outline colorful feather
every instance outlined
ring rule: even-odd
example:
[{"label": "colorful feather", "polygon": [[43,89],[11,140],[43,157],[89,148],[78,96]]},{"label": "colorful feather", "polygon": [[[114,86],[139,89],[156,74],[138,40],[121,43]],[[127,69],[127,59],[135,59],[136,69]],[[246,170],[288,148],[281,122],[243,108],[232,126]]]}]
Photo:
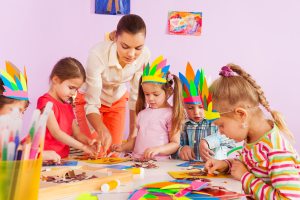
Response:
[{"label": "colorful feather", "polygon": [[6,70],[0,70],[0,77],[3,83],[4,91],[2,95],[7,97],[10,98],[21,100],[28,100],[27,83],[27,79],[26,70],[24,67],[24,74],[22,74],[18,68],[10,62],[6,61]]},{"label": "colorful feather", "polygon": [[168,73],[170,66],[171,65],[166,65],[167,61],[166,59],[163,59],[163,56],[159,56],[159,57],[155,59],[151,65],[151,68],[149,62],[147,65],[144,69],[142,77],[142,83],[148,82],[157,83],[165,83],[167,82],[166,78],[166,74]]},{"label": "colorful feather", "polygon": [[199,80],[200,74],[199,70],[197,70],[196,75],[196,77],[194,71],[190,63],[187,63],[186,67],[186,71],[185,76],[181,73],[179,73],[179,77],[181,81],[183,90],[184,103],[189,104],[201,104],[201,96],[199,96]]}]

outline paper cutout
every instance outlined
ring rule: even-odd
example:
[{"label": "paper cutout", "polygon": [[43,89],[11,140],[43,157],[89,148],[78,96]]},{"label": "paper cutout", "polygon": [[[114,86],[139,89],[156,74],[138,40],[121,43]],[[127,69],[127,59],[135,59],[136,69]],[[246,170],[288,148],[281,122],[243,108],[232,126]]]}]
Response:
[{"label": "paper cutout", "polygon": [[206,78],[203,69],[199,70],[197,70],[195,74],[193,69],[190,64],[189,62],[186,67],[186,73],[185,77],[182,73],[179,73],[179,77],[181,81],[183,90],[184,103],[189,104],[200,104],[203,106],[205,119],[209,121],[213,121],[219,118],[220,118],[220,116],[219,112],[218,112],[213,109],[212,98],[211,94],[210,94]]},{"label": "paper cutout", "polygon": [[217,175],[202,175],[205,174],[201,171],[203,170],[196,169],[198,170],[194,170],[176,171],[171,171],[167,173],[173,178],[176,179],[198,179],[205,178],[203,179],[212,178],[230,178],[230,176],[228,175],[219,174]]},{"label": "paper cutout", "polygon": [[187,63],[185,76],[181,73],[179,73],[179,77],[181,81],[183,90],[184,103],[189,104],[202,104],[202,102],[200,92],[200,72],[198,69],[196,72],[196,74],[195,74],[193,69],[190,64],[191,63]]},{"label": "paper cutout", "polygon": [[202,22],[202,13],[200,12],[186,12],[170,11],[168,15],[168,32],[169,34],[182,35],[193,35],[198,36],[201,34]]},{"label": "paper cutout", "polygon": [[205,163],[200,161],[187,161],[189,162],[185,162],[177,165],[177,166],[182,167],[187,167],[200,168],[200,169],[204,168]]},{"label": "paper cutout", "polygon": [[124,169],[128,169],[132,168],[132,166],[120,165],[111,165],[107,166],[104,166],[104,168],[109,168],[123,170]]},{"label": "paper cutout", "polygon": [[28,100],[27,81],[27,79],[26,70],[24,66],[24,74],[14,65],[10,62],[6,60],[6,70],[0,70],[0,79],[2,80],[4,89],[3,95],[9,98],[21,100]]},{"label": "paper cutout", "polygon": [[[137,199],[142,200],[146,199],[167,200],[172,200],[174,199],[179,200],[202,199],[210,199],[208,200],[216,199],[220,199],[216,197],[220,197],[222,199],[228,199],[241,197],[246,195],[230,191],[223,187],[217,186],[209,186],[208,183],[196,180],[192,182],[186,181],[169,181],[153,183],[148,184],[144,186],[140,189],[135,191],[130,195],[128,199]],[[189,187],[182,189],[169,189],[157,188],[160,186],[172,185],[170,184],[179,185],[181,184]],[[178,187],[184,187],[182,186],[175,186]]]},{"label": "paper cutout", "polygon": [[169,70],[170,65],[166,65],[167,60],[162,57],[164,56],[160,56],[156,58],[151,65],[151,67],[149,63],[145,66],[144,67],[142,78],[142,83],[148,82],[157,83],[166,83],[166,77],[167,73]]},{"label": "paper cutout", "polygon": [[186,195],[190,193],[194,190],[201,190],[201,189],[206,187],[208,184],[207,182],[195,181],[194,181],[189,185],[191,186],[180,191],[175,194],[176,197],[181,197]]}]

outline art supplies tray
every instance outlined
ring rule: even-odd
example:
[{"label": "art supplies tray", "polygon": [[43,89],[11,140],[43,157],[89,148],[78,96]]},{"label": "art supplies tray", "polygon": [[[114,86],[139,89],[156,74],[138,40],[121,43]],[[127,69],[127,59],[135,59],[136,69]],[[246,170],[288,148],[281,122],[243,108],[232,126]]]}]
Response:
[{"label": "art supplies tray", "polygon": [[39,193],[39,199],[48,200],[61,199],[61,198],[86,192],[91,192],[100,191],[100,185],[109,181],[117,179],[123,182],[130,181],[132,178],[132,173],[126,170],[122,170],[103,168],[99,168],[87,166],[83,166],[81,167],[63,167],[62,169],[54,168],[50,171],[42,172],[41,177]]}]

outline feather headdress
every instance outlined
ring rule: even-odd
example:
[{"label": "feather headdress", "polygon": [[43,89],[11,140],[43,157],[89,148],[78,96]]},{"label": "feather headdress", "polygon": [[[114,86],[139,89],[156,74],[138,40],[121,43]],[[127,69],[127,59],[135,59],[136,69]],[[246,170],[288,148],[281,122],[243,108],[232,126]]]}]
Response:
[{"label": "feather headdress", "polygon": [[27,81],[27,79],[26,70],[24,66],[24,74],[22,74],[18,68],[10,62],[6,60],[6,70],[0,70],[0,77],[3,83],[4,91],[2,95],[9,98],[21,100],[28,100]]},{"label": "feather headdress", "polygon": [[195,74],[193,69],[190,64],[189,62],[186,67],[186,75],[184,76],[183,74],[179,73],[179,77],[181,81],[183,90],[184,103],[189,104],[199,104],[203,105],[204,113],[205,118],[210,121],[216,120],[216,119],[220,117],[220,114],[214,110],[213,109],[212,101],[212,97],[210,93],[209,92],[207,81],[203,69],[199,70],[197,70]]},{"label": "feather headdress", "polygon": [[154,60],[151,66],[150,66],[149,62],[144,68],[142,78],[142,83],[148,82],[159,83],[166,83],[167,81],[167,77],[166,77],[168,70],[169,72],[170,65],[166,65],[167,61],[166,59],[163,59],[163,56],[160,56]]}]

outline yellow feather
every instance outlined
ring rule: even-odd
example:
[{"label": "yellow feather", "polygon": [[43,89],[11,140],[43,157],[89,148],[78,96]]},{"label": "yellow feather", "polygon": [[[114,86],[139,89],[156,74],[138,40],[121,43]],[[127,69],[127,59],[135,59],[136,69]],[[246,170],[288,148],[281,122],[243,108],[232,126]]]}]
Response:
[{"label": "yellow feather", "polygon": [[156,76],[161,74],[162,72],[161,73],[162,69],[162,68],[161,68],[157,70],[154,75],[156,75]]},{"label": "yellow feather", "polygon": [[157,65],[163,60],[163,56],[160,56],[156,58],[153,62],[150,68],[152,69],[155,65]]},{"label": "yellow feather", "polygon": [[25,77],[20,73],[20,80],[23,90],[23,91],[27,91],[27,85]]},{"label": "yellow feather", "polygon": [[15,85],[16,85],[15,80],[11,77],[10,73],[9,75],[6,71],[1,70],[1,75],[5,77],[9,82]]}]

